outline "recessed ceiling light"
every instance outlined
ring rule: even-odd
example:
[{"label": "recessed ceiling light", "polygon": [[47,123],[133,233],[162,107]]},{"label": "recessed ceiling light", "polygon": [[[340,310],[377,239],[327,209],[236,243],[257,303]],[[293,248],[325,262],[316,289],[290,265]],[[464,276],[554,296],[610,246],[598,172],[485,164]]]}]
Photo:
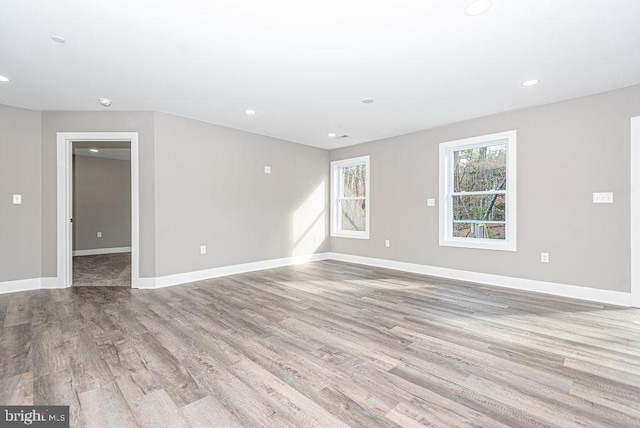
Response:
[{"label": "recessed ceiling light", "polygon": [[98,98],[99,103],[103,106],[106,107],[110,107],[112,104],[112,100],[105,98]]},{"label": "recessed ceiling light", "polygon": [[335,133],[329,133],[328,136],[329,137],[333,138],[336,137],[337,134]]},{"label": "recessed ceiling light", "polygon": [[370,104],[374,102],[374,99],[372,98],[364,98],[360,101],[362,101],[362,103],[366,104]]},{"label": "recessed ceiling light", "polygon": [[492,4],[492,0],[475,0],[469,3],[465,9],[465,14],[469,16],[477,16],[485,13],[491,8]]},{"label": "recessed ceiling light", "polygon": [[99,152],[99,150],[94,148],[92,148],[91,147],[90,152],[97,153]]},{"label": "recessed ceiling light", "polygon": [[0,82],[9,82],[12,80],[7,77],[0,75]]},{"label": "recessed ceiling light", "polygon": [[245,110],[245,112],[247,115],[255,115],[256,113],[256,111],[254,110],[249,109]]},{"label": "recessed ceiling light", "polygon": [[63,38],[59,36],[51,36],[51,39],[55,42],[63,44],[66,43],[66,40]]},{"label": "recessed ceiling light", "polygon": [[539,80],[535,79],[530,79],[532,80],[523,81],[521,85],[524,87],[534,86],[535,85],[539,83]]}]

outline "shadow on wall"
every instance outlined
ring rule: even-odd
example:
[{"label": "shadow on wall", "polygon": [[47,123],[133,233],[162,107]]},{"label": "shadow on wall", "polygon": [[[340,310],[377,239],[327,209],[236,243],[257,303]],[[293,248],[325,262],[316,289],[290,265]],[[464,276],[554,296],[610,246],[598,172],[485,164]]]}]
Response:
[{"label": "shadow on wall", "polygon": [[299,207],[295,211],[292,216],[293,234],[292,256],[306,255],[315,253],[325,240],[326,234],[326,183],[324,179]]}]

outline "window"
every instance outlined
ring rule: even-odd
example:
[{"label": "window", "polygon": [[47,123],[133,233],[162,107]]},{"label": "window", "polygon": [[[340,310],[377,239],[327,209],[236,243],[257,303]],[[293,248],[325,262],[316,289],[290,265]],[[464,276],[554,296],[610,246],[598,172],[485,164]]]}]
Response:
[{"label": "window", "polygon": [[331,220],[331,235],[335,237],[344,237],[364,239],[369,239],[369,193],[370,189],[369,178],[369,156],[354,158],[331,162],[331,176],[332,186],[331,195],[332,199]]},{"label": "window", "polygon": [[516,149],[516,130],[455,141],[440,144],[440,245],[512,251],[516,251],[516,173],[515,169]]}]

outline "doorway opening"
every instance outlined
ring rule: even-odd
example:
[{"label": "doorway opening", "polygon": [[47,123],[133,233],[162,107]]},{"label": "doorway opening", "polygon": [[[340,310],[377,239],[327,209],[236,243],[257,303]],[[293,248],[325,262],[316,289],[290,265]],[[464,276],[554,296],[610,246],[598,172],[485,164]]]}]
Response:
[{"label": "doorway opening", "polygon": [[101,141],[73,141],[72,145],[71,194],[72,204],[72,287],[96,286],[131,287],[131,160],[130,141],[105,142]]},{"label": "doorway opening", "polygon": [[120,286],[137,288],[139,280],[139,214],[138,169],[138,133],[97,132],[93,133],[57,133],[58,168],[57,195],[58,205],[57,248],[58,266],[57,281],[60,287],[81,286]]}]

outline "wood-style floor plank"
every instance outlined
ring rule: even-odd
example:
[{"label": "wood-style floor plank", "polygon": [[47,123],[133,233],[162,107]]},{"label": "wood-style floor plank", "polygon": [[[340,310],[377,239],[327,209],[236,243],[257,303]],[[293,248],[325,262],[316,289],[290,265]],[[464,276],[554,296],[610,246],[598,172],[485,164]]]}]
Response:
[{"label": "wood-style floor plank", "polygon": [[[33,378],[33,402],[26,402],[20,404],[31,405],[70,405],[70,420],[71,426],[85,426],[85,420],[83,414],[83,410],[79,400],[79,394],[74,384],[74,379],[70,369],[60,371],[46,374],[37,378]],[[92,411],[96,409],[88,409]]]},{"label": "wood-style floor plank", "polygon": [[242,427],[243,426],[237,418],[228,409],[212,396],[208,395],[199,400],[181,408],[180,413],[187,422],[189,426],[197,428],[225,427],[230,428]]},{"label": "wood-style floor plank", "polygon": [[136,422],[132,413],[124,398],[119,391],[117,384],[113,383],[108,385],[78,394],[78,397],[81,405],[85,423],[87,427],[103,428],[130,427],[136,426]]},{"label": "wood-style floor plank", "polygon": [[26,372],[18,375],[0,379],[0,402],[4,405],[20,405],[26,403],[33,403],[33,377],[31,372]]},{"label": "wood-style floor plank", "polygon": [[86,287],[0,295],[0,404],[31,404],[70,405],[72,426],[317,427],[640,427],[640,310],[461,282],[334,261],[325,261],[212,279],[159,290],[132,290],[119,287]]}]

